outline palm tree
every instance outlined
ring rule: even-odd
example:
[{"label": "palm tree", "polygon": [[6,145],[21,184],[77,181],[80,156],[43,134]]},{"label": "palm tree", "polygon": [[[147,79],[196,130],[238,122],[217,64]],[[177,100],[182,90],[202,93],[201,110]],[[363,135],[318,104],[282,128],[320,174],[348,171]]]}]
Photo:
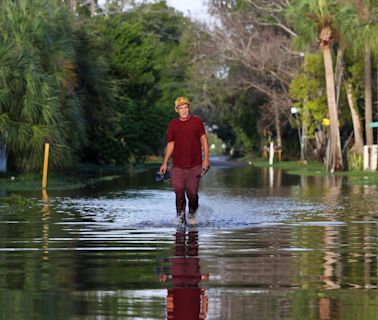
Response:
[{"label": "palm tree", "polygon": [[353,87],[351,81],[349,80],[344,81],[347,95],[348,103],[350,110],[352,119],[354,138],[354,143],[350,151],[358,155],[362,155],[363,153],[363,132],[362,123],[360,119],[360,116],[357,109],[356,102],[353,91]]},{"label": "palm tree", "polygon": [[6,146],[11,167],[29,171],[41,167],[43,145],[47,142],[53,144],[50,160],[52,167],[63,167],[71,163],[75,158],[75,153],[85,141],[85,123],[80,99],[75,93],[76,80],[74,40],[71,36],[69,31],[71,23],[70,16],[65,8],[55,6],[43,0],[30,1],[26,0],[3,0],[0,6],[0,27],[2,31],[0,37],[0,63],[1,67],[0,78],[0,131],[1,137]]},{"label": "palm tree", "polygon": [[377,40],[378,32],[378,26],[376,22],[378,14],[377,9],[378,5],[378,1],[374,0],[365,1],[357,0],[350,0],[357,12],[359,19],[357,27],[351,24],[345,24],[345,28],[344,32],[353,36],[349,38],[349,44],[352,49],[357,52],[363,50],[364,52],[364,71],[365,119],[366,144],[371,145],[374,143],[373,130],[369,125],[373,120],[372,85],[372,48],[377,52],[378,44]]},{"label": "palm tree", "polygon": [[323,54],[325,71],[327,99],[328,103],[328,111],[330,119],[330,135],[327,155],[325,161],[327,171],[343,170],[343,164],[338,116],[336,100],[335,83],[335,76],[333,68],[332,53],[332,46],[339,41],[339,26],[336,15],[334,10],[336,3],[333,3],[321,0],[296,0],[291,3],[288,12],[293,19],[297,31],[300,36],[299,41],[301,40],[310,45],[316,37]]},{"label": "palm tree", "polygon": [[340,134],[338,122],[338,117],[336,99],[335,85],[331,47],[332,42],[335,35],[335,31],[327,18],[322,21],[323,24],[320,28],[319,36],[320,48],[322,49],[323,53],[326,77],[326,87],[328,106],[330,121],[330,129],[329,152],[328,157],[326,160],[326,167],[328,171],[341,170],[343,166],[341,148]]}]

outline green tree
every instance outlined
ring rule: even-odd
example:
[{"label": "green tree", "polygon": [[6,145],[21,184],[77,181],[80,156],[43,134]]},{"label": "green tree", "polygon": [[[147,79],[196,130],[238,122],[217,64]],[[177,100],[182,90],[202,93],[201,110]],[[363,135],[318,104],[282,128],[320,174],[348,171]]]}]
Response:
[{"label": "green tree", "polygon": [[234,78],[237,83],[231,86],[237,86],[245,91],[254,91],[256,95],[261,95],[265,97],[264,109],[261,114],[265,128],[269,126],[275,134],[277,148],[282,148],[282,137],[291,104],[288,94],[289,85],[301,60],[300,53],[291,49],[292,39],[296,36],[284,14],[284,9],[288,2],[276,1],[249,1],[241,0],[229,1],[211,0],[209,1],[210,11],[221,21],[209,30],[205,30],[206,34],[203,41],[198,41],[198,51],[203,55],[216,56],[218,60],[218,68],[238,64],[238,76]]},{"label": "green tree", "polygon": [[42,0],[31,1],[23,0],[14,1],[5,0],[0,3],[0,63],[1,67],[0,104],[0,133],[9,153],[8,157],[9,167],[25,170],[31,170],[41,167],[43,145],[47,142],[52,143],[50,162],[52,169],[71,165],[76,158],[76,153],[86,141],[85,120],[81,104],[80,97],[75,94],[77,83],[75,57],[75,41],[72,35],[72,16],[64,9]]},{"label": "green tree", "polygon": [[110,49],[109,57],[112,76],[115,80],[116,86],[118,111],[120,116],[120,128],[118,132],[119,139],[123,144],[121,152],[125,157],[141,161],[147,155],[161,152],[164,141],[164,133],[168,122],[174,115],[173,102],[177,95],[187,94],[184,82],[189,54],[185,49],[187,42],[183,37],[185,25],[189,21],[173,9],[168,7],[164,1],[158,3],[140,5],[125,13],[109,17],[103,20]]},{"label": "green tree", "polygon": [[108,43],[103,35],[106,31],[101,20],[91,19],[81,17],[76,23],[74,34],[76,41],[76,56],[78,84],[76,90],[76,95],[80,97],[86,122],[86,134],[88,138],[88,143],[86,143],[80,153],[80,161],[104,164],[115,163],[123,163],[127,161],[119,154],[118,150],[122,149],[122,142],[119,138],[119,134],[121,119],[116,99],[117,93],[117,85],[111,74],[109,58],[107,52],[109,47]]},{"label": "green tree", "polygon": [[[307,156],[307,151],[308,141],[315,140],[315,134],[323,134],[322,121],[327,115],[327,102],[324,87],[324,68],[321,66],[324,64],[322,56],[316,53],[311,54],[306,54],[304,62],[302,66],[302,70],[292,81],[290,87],[290,96],[295,101],[293,105],[298,111],[299,116],[302,126],[301,143],[302,153],[302,160],[305,160]],[[324,146],[318,143],[312,153],[315,153],[318,160],[322,160],[324,156],[322,152]],[[316,139],[315,142],[322,141],[322,139]]]},{"label": "green tree", "polygon": [[347,42],[351,52],[356,53],[358,57],[363,52],[364,70],[364,89],[365,111],[365,126],[366,142],[369,146],[374,143],[373,130],[369,125],[373,120],[372,86],[372,52],[376,55],[378,51],[378,43],[377,39],[378,33],[378,25],[377,21],[378,17],[378,1],[374,0],[363,1],[357,0],[349,0],[356,12],[358,18],[343,25],[343,34],[348,35],[344,38]]},{"label": "green tree", "polygon": [[[336,2],[330,1],[314,0],[298,1],[294,0],[291,4],[288,10],[289,17],[292,17],[294,25],[300,35],[299,40],[304,40],[305,43],[312,44],[316,38],[323,53],[327,94],[328,110],[330,121],[330,131],[329,148],[326,157],[326,168],[328,171],[343,170],[343,162],[341,148],[340,130],[338,122],[338,115],[336,101],[335,80],[332,57],[332,45],[338,42],[341,22],[338,20],[339,16],[347,17],[351,7],[341,5],[339,7]],[[342,11],[343,15],[339,15],[340,11]]]}]

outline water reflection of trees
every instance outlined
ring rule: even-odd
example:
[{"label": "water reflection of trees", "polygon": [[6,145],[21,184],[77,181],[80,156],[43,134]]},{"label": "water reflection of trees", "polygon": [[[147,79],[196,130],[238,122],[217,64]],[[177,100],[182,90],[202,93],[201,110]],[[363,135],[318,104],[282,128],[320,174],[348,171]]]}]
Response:
[{"label": "water reflection of trees", "polygon": [[[250,168],[244,168],[237,171],[219,171],[217,180],[219,188],[228,188],[231,195],[241,193],[236,188],[258,188],[259,196],[289,196],[296,200],[318,204],[320,209],[289,216],[288,224],[283,227],[272,226],[266,229],[262,228],[251,229],[249,235],[237,231],[226,234],[218,234],[213,244],[215,248],[222,248],[223,253],[216,251],[209,253],[217,256],[213,261],[204,261],[211,274],[220,279],[223,286],[240,285],[263,289],[297,287],[292,294],[287,294],[291,310],[295,309],[305,319],[376,319],[378,298],[371,298],[377,286],[378,277],[377,246],[378,228],[376,222],[378,218],[378,195],[377,186],[352,184],[349,178],[335,175],[321,176],[290,176],[277,170],[266,168],[257,171]],[[231,304],[232,297],[219,304],[219,308],[224,309],[223,304]],[[353,309],[348,300],[359,300]],[[232,308],[237,308],[235,303]]]},{"label": "water reflection of trees", "polygon": [[[316,289],[316,282],[311,281],[310,273],[317,269],[312,267],[322,258],[322,273],[320,277],[323,289],[328,290],[336,290],[331,294],[325,294],[318,299],[319,319],[345,319],[340,316],[341,310],[346,309],[344,298],[337,293],[339,289],[358,288],[370,289],[377,288],[377,231],[376,223],[377,215],[374,208],[378,205],[377,191],[375,186],[368,186],[347,184],[347,178],[333,176],[325,177],[302,177],[301,184],[304,188],[300,190],[302,197],[315,196],[322,200],[326,208],[311,219],[316,223],[323,223],[323,227],[301,227],[301,235],[296,245],[301,246],[306,245],[314,250],[298,257],[298,263],[304,266],[305,273],[309,277],[308,281],[304,280],[303,286]],[[369,302],[365,301],[358,319],[371,319],[360,315],[365,313]],[[355,319],[352,315],[347,319]]]},{"label": "water reflection of trees", "polygon": [[[205,256],[214,255],[213,259],[204,261],[204,267],[213,275],[211,284],[216,286],[253,288],[256,292],[250,299],[249,304],[256,314],[256,319],[266,316],[262,301],[269,304],[275,311],[270,312],[270,317],[274,319],[281,310],[278,306],[286,300],[285,316],[289,318],[295,314],[304,319],[334,320],[341,319],[376,319],[368,315],[368,310],[374,310],[378,298],[370,299],[368,289],[374,288],[377,280],[377,275],[376,248],[376,224],[362,223],[352,232],[347,224],[340,224],[332,216],[334,212],[326,212],[329,224],[285,226],[230,231],[226,233],[220,232],[213,236],[204,253]],[[232,310],[236,316],[247,315],[236,305],[247,298],[224,295],[216,304],[209,298],[213,309],[217,306],[219,314],[226,314]],[[364,292],[351,290],[347,295],[344,290],[364,287]],[[360,299],[358,304],[352,306],[349,300]],[[333,192],[330,196],[337,197],[337,192]]]},{"label": "water reflection of trees", "polygon": [[320,297],[318,300],[318,305],[317,303],[318,311],[318,319],[321,320],[336,320],[340,319],[339,309],[340,305],[340,302],[336,299],[325,297]]},{"label": "water reflection of trees", "polygon": [[[356,272],[362,272],[364,281],[363,285],[360,280],[355,283],[349,283],[350,286],[357,287],[368,287],[370,286],[367,280],[367,275],[376,277],[376,274],[369,271],[374,263],[370,257],[376,255],[376,240],[377,230],[375,222],[378,214],[374,211],[378,204],[377,191],[375,186],[349,185],[344,177],[328,176],[326,177],[302,177],[301,182],[303,187],[300,191],[303,198],[316,195],[323,202],[325,206],[323,211],[312,217],[312,220],[324,223],[322,235],[323,240],[324,264],[325,273],[323,279],[329,281],[324,285],[328,288],[348,285],[345,281],[349,278],[355,278]],[[332,277],[335,281],[330,281]]]}]

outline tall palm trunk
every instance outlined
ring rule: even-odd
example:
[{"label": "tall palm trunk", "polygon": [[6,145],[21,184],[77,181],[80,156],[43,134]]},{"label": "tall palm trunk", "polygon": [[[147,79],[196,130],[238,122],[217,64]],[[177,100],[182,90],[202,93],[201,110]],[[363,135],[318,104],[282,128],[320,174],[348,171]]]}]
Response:
[{"label": "tall palm trunk", "polygon": [[321,46],[323,51],[325,69],[326,77],[327,99],[328,103],[328,108],[330,119],[330,149],[326,159],[326,170],[332,172],[336,170],[343,170],[343,165],[341,147],[340,134],[338,122],[338,118],[336,102],[335,84],[332,59],[330,47],[327,43]]},{"label": "tall palm trunk", "polygon": [[373,121],[372,112],[372,83],[371,60],[371,50],[367,43],[365,46],[364,65],[365,88],[365,121],[366,143],[367,145],[371,145],[374,143],[373,134],[373,129],[368,125]]},{"label": "tall palm trunk", "polygon": [[345,85],[347,96],[349,106],[351,114],[353,126],[354,140],[354,144],[352,148],[351,147],[351,152],[361,155],[363,154],[363,137],[361,119],[356,107],[354,95],[353,94],[352,85],[349,81],[345,81]]},{"label": "tall palm trunk", "polygon": [[339,46],[337,50],[337,54],[335,72],[335,80],[336,100],[336,104],[338,110],[339,104],[340,92],[342,84],[343,74],[344,69],[343,62],[343,51],[340,46]]}]

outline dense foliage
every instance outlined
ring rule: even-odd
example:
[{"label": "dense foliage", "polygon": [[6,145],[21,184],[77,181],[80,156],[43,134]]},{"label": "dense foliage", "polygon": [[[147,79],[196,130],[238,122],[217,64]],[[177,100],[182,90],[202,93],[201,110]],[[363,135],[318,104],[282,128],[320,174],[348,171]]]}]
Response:
[{"label": "dense foliage", "polygon": [[118,111],[121,116],[120,125],[116,135],[123,144],[118,153],[122,153],[117,161],[125,161],[132,159],[140,161],[147,155],[160,153],[164,142],[164,134],[169,119],[174,116],[173,102],[176,96],[184,93],[181,82],[185,80],[186,64],[189,56],[185,50],[186,43],[182,37],[185,25],[190,22],[162,2],[157,4],[147,5],[142,5],[128,12],[103,19],[104,33],[110,49],[109,58],[111,77],[116,81],[116,95]]},{"label": "dense foliage", "polygon": [[174,115],[172,106],[175,95],[184,94],[180,85],[185,77],[185,70],[188,54],[186,50],[187,42],[181,39],[188,20],[163,2],[155,4],[138,6],[126,12],[108,16],[89,17],[87,11],[80,9],[76,15],[65,4],[58,1],[5,0],[1,4],[0,65],[1,69],[0,104],[0,143],[6,146],[9,169],[31,171],[41,167],[44,143],[51,143],[50,165],[53,169],[69,167],[78,161],[86,161],[96,163],[124,163],[143,160],[145,156],[162,152],[165,130],[168,120]]},{"label": "dense foliage", "polygon": [[[81,161],[102,164],[123,164],[143,161],[148,155],[161,155],[164,149],[166,124],[175,116],[173,101],[178,95],[188,95],[192,101],[193,110],[203,117],[211,131],[218,135],[228,146],[247,152],[258,152],[272,140],[287,155],[309,159],[325,160],[327,169],[333,171],[345,167],[342,160],[349,151],[360,157],[364,143],[370,144],[376,141],[368,124],[376,119],[372,108],[376,87],[377,13],[375,1],[270,1],[256,0],[208,1],[210,11],[218,22],[211,27],[191,20],[167,5],[165,1],[137,4],[133,1],[108,1],[101,8],[96,1],[72,0],[3,0],[0,6],[0,148],[6,148],[8,168],[25,171],[40,170],[44,143],[51,143],[50,165],[54,169],[67,168]],[[295,115],[290,112],[293,106],[299,111]]]},{"label": "dense foliage", "polygon": [[[220,94],[226,97],[242,97],[247,92],[253,92],[264,97],[251,107],[257,110],[257,126],[252,118],[250,124],[255,128],[249,132],[258,134],[262,142],[266,129],[272,133],[270,140],[285,150],[285,140],[294,138],[292,132],[298,130],[297,155],[301,150],[301,159],[317,159],[325,162],[327,171],[347,169],[348,163],[343,163],[348,153],[352,152],[361,157],[363,144],[373,144],[376,140],[372,133],[371,123],[377,120],[372,108],[374,97],[377,93],[376,82],[377,60],[377,1],[328,1],[311,0],[289,1],[209,0],[210,11],[218,18],[218,24],[211,30],[207,30],[198,41],[197,51],[206,58],[202,65],[212,64],[229,67],[230,72],[227,78],[234,77],[232,82],[223,81],[224,89]],[[210,109],[217,99],[211,85],[219,79],[203,77],[203,94],[208,97],[207,105]],[[290,113],[292,107],[296,107],[298,112]]]},{"label": "dense foliage", "polygon": [[59,7],[49,5],[44,1],[31,1],[24,0],[16,1],[6,0],[1,3],[0,27],[2,31],[0,35],[0,64],[1,68],[0,103],[0,129],[2,141],[6,145],[9,155],[9,163],[11,167],[27,170],[31,170],[40,166],[42,150],[45,142],[54,144],[51,155],[51,163],[53,167],[62,167],[72,163],[81,147],[86,143],[85,118],[82,106],[82,98],[76,93],[77,87],[77,65],[75,57],[75,41],[72,16],[65,10]]}]

